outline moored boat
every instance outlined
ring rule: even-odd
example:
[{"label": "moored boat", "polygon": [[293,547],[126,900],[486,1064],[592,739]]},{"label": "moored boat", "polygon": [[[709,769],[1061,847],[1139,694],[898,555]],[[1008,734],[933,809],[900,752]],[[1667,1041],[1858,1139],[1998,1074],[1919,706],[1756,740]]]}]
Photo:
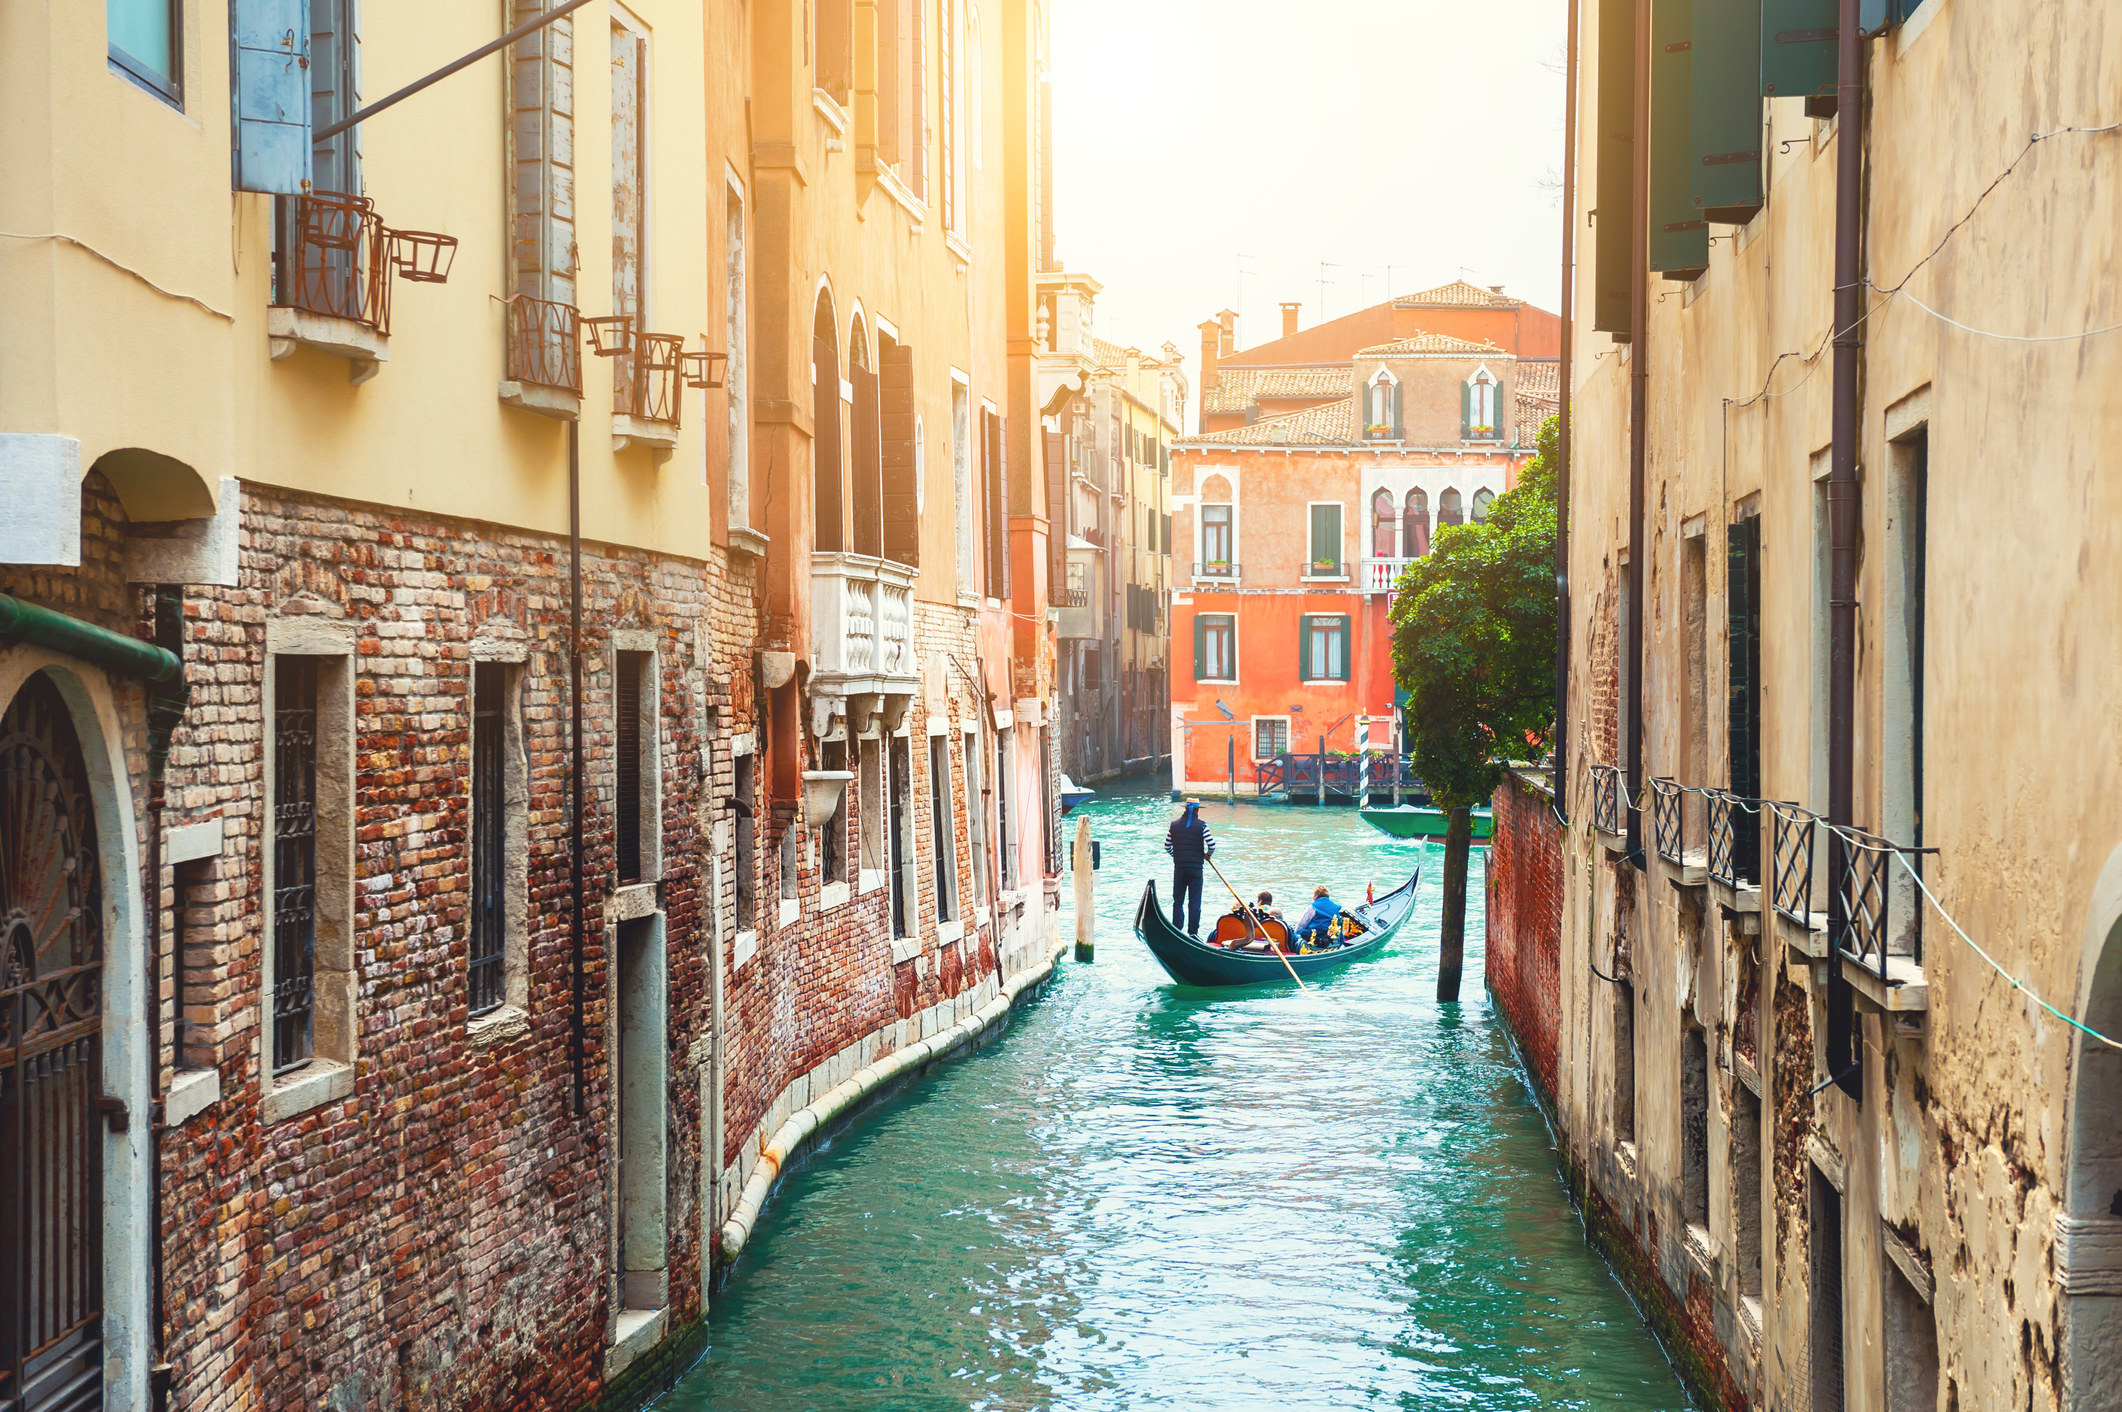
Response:
[{"label": "moored boat", "polygon": [[[1395,838],[1443,838],[1447,831],[1450,816],[1446,810],[1409,805],[1396,808],[1361,808],[1358,812],[1363,821]],[[1472,839],[1477,842],[1489,840],[1492,828],[1492,811],[1486,807],[1471,810]]]},{"label": "moored boat", "polygon": [[1420,871],[1404,884],[1372,902],[1345,910],[1367,929],[1345,945],[1309,952],[1246,951],[1197,940],[1172,925],[1160,904],[1154,882],[1146,884],[1135,920],[1136,933],[1172,978],[1182,985],[1218,987],[1287,980],[1292,970],[1304,980],[1380,952],[1413,913]]}]

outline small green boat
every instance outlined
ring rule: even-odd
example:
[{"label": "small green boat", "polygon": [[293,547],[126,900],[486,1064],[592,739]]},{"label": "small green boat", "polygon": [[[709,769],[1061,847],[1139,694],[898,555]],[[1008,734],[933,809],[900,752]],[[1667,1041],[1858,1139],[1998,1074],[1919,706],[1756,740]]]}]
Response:
[{"label": "small green boat", "polygon": [[[1364,822],[1395,838],[1444,838],[1450,818],[1445,810],[1403,804],[1396,808],[1365,807],[1358,811]],[[1471,811],[1472,841],[1481,842],[1491,838],[1492,814],[1489,808],[1477,808]]]}]

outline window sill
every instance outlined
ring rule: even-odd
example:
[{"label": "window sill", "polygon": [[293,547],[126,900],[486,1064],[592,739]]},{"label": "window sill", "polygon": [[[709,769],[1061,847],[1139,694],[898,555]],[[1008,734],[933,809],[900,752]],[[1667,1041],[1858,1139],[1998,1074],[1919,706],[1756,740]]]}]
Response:
[{"label": "window sill", "polygon": [[825,885],[821,890],[819,906],[821,911],[829,911],[845,905],[849,902],[852,894],[850,886],[845,880]]},{"label": "window sill", "polygon": [[875,185],[906,213],[917,231],[925,224],[928,208],[926,203],[906,186],[894,167],[879,162],[874,169]]},{"label": "window sill", "polygon": [[837,137],[845,138],[850,120],[847,110],[825,89],[814,87],[812,93],[812,108],[826,123]]},{"label": "window sill", "polygon": [[958,232],[945,230],[945,244],[962,264],[969,266],[973,257],[969,246]]},{"label": "window sill", "polygon": [[750,527],[731,526],[728,531],[729,548],[734,552],[762,560],[766,558],[771,541],[769,536]]},{"label": "window sill", "polygon": [[757,953],[757,932],[753,928],[737,932],[734,943],[732,971],[740,970]]},{"label": "window sill", "polygon": [[313,1059],[305,1068],[286,1077],[273,1080],[262,1102],[261,1121],[268,1126],[283,1122],[330,1103],[341,1101],[351,1096],[354,1088],[354,1069],[352,1065],[326,1059]]},{"label": "window sill", "polygon": [[576,421],[580,418],[582,399],[580,394],[540,384],[505,379],[498,386],[499,400],[505,405],[562,421]]},{"label": "window sill", "polygon": [[918,937],[894,938],[891,943],[891,964],[898,965],[914,959],[925,953],[926,948],[925,943]]},{"label": "window sill", "polygon": [[466,1037],[468,1043],[477,1046],[490,1045],[524,1037],[529,1034],[530,1025],[527,1013],[514,1005],[503,1005],[497,1009],[468,1019]]},{"label": "window sill", "polygon": [[800,901],[796,899],[780,899],[777,916],[777,926],[784,927],[792,925],[799,919],[801,912]]},{"label": "window sill", "polygon": [[1331,687],[1345,687],[1351,684],[1348,679],[1340,678],[1319,679],[1307,678],[1302,678],[1299,683],[1304,686]]},{"label": "window sill", "polygon": [[166,1127],[179,1128],[190,1119],[219,1101],[221,1096],[220,1075],[218,1067],[181,1072],[176,1075],[164,1100],[164,1122]]},{"label": "window sill", "polygon": [[613,1341],[604,1359],[604,1381],[608,1383],[661,1341],[667,1325],[667,1309],[647,1310],[624,1309],[616,1317]]},{"label": "window sill", "polygon": [[937,923],[936,936],[939,945],[947,945],[957,942],[963,938],[965,928],[962,920],[954,919]]},{"label": "window sill", "polygon": [[359,386],[374,377],[388,358],[389,337],[368,324],[291,307],[275,306],[267,308],[268,357],[277,363],[293,355],[299,347],[349,360],[349,382]]},{"label": "window sill", "polygon": [[607,919],[616,922],[634,921],[650,916],[657,910],[656,897],[656,884],[651,881],[618,886],[613,892],[607,905]]},{"label": "window sill", "polygon": [[1230,678],[1196,677],[1196,681],[1199,685],[1222,686],[1233,686],[1238,684],[1238,679]]},{"label": "window sill", "polygon": [[659,458],[675,450],[678,442],[678,427],[676,423],[659,421],[628,415],[614,414],[612,418],[612,442],[615,455],[635,446],[643,447]]},{"label": "window sill", "polygon": [[1308,573],[1300,575],[1300,581],[1307,583],[1346,583],[1351,582],[1351,576],[1347,574],[1317,574]]},{"label": "window sill", "polygon": [[869,894],[885,887],[888,881],[888,871],[881,869],[862,869],[859,874],[857,891],[861,894]]}]

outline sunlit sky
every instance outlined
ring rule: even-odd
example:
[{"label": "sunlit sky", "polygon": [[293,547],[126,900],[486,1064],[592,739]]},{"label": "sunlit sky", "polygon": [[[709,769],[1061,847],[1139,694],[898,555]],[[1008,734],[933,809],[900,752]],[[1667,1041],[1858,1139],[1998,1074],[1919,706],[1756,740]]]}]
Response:
[{"label": "sunlit sky", "polygon": [[1322,268],[1327,318],[1463,276],[1554,309],[1559,291],[1564,8],[1557,0],[1056,0],[1050,5],[1055,114],[1056,252],[1063,266],[1103,282],[1094,317],[1100,336],[1153,351],[1169,340],[1185,352],[1194,379],[1199,322],[1226,306],[1241,311],[1240,348],[1278,336],[1281,300],[1303,300],[1302,324],[1319,322]]}]

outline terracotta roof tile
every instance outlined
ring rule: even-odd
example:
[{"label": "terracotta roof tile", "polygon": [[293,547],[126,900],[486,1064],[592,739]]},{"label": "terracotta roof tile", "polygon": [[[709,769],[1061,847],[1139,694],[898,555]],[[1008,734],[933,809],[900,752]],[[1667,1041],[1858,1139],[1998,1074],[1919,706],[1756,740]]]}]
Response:
[{"label": "terracotta roof tile", "polygon": [[1265,368],[1229,368],[1221,370],[1219,384],[1207,392],[1204,410],[1210,413],[1237,413],[1246,411],[1260,399],[1335,398],[1348,395],[1353,385],[1353,369],[1348,363],[1320,366]]},{"label": "terracotta roof tile", "polygon": [[1225,445],[1280,445],[1307,446],[1352,444],[1356,439],[1356,399],[1352,395],[1332,403],[1279,417],[1264,419],[1246,426],[1192,437],[1189,442]]},{"label": "terracotta roof tile", "polygon": [[1508,355],[1507,350],[1487,341],[1470,341],[1433,333],[1419,333],[1409,337],[1361,350],[1354,356],[1365,359],[1378,358],[1386,359],[1425,356]]},{"label": "terracotta roof tile", "polygon": [[1393,300],[1394,308],[1449,307],[1519,307],[1523,302],[1500,293],[1473,285],[1463,280],[1456,280],[1450,283]]}]

